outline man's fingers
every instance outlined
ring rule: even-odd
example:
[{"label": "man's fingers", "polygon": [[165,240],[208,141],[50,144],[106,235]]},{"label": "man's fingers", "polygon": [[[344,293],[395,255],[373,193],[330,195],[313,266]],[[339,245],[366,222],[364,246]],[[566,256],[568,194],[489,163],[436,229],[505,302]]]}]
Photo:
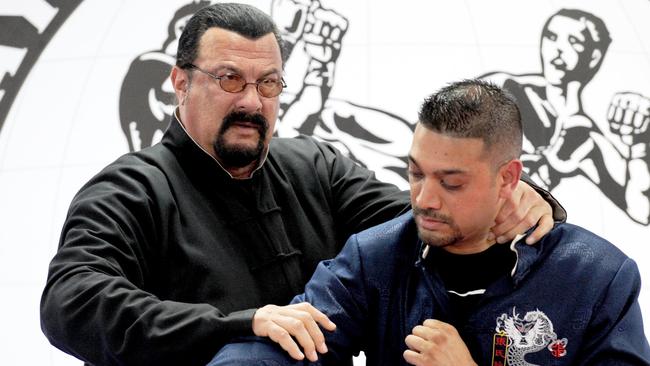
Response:
[{"label": "man's fingers", "polygon": [[304,325],[315,344],[317,349],[321,353],[326,353],[327,349],[324,336],[318,325],[320,324],[322,327],[329,331],[333,331],[336,329],[336,325],[323,313],[308,303],[301,303],[290,306],[295,306],[302,311],[297,315]]},{"label": "man's fingers", "polygon": [[509,199],[505,200],[494,221],[498,224],[502,224],[505,222],[514,214],[516,215],[516,212],[522,197],[521,192],[515,191]]},{"label": "man's fingers", "polygon": [[522,233],[530,227],[525,225],[529,224],[523,221],[526,219],[526,212],[522,211],[518,208],[508,212],[507,216],[496,222],[497,224],[493,226],[490,230],[497,242],[502,243],[512,239],[516,235]]},{"label": "man's fingers", "polygon": [[[294,337],[297,342],[302,348],[307,358],[311,361],[317,361],[316,344],[324,344],[324,337],[319,329],[317,329],[318,334],[313,334],[309,332],[308,327],[311,327],[311,324],[306,323],[296,317],[279,317],[274,320],[274,323],[284,329],[289,335]],[[318,328],[315,324],[312,319],[311,321],[316,328]],[[313,331],[313,326],[311,330]]]},{"label": "man's fingers", "polygon": [[411,365],[417,366],[424,365],[423,361],[422,363],[422,358],[420,353],[413,351],[409,349],[410,350],[406,350],[403,354],[403,357],[406,362]]},{"label": "man's fingers", "polygon": [[271,324],[268,328],[268,333],[267,334],[270,339],[277,343],[294,359],[299,361],[304,359],[304,355],[289,333],[282,327],[276,324]]},{"label": "man's fingers", "polygon": [[334,331],[336,328],[336,324],[329,320],[329,319],[326,315],[308,303],[304,302],[299,304],[289,305],[292,306],[296,306],[297,308],[310,314],[311,318],[316,322],[322,326],[329,331]]},{"label": "man's fingers", "polygon": [[[506,205],[510,200],[516,208],[508,213],[508,216],[502,222],[497,221],[495,226],[491,228],[492,233],[494,234],[498,243],[505,243],[512,240],[516,235],[524,233],[539,222],[543,218],[550,215],[552,220],[552,208],[534,189],[526,184],[519,184],[514,193],[512,198],[506,200]],[[542,226],[538,226],[539,231],[536,230],[536,234],[535,238],[539,239],[552,228],[552,222],[550,226],[546,220]],[[516,194],[521,194],[517,198]]]},{"label": "man's fingers", "polygon": [[495,231],[496,241],[501,244],[506,243],[514,239],[516,236],[525,232],[536,224],[537,220],[540,216],[534,212],[537,210],[530,210],[515,226],[509,225],[510,229],[504,232],[499,232]]},{"label": "man's fingers", "polygon": [[554,224],[554,220],[552,214],[546,214],[541,217],[536,228],[526,239],[526,244],[530,245],[535,243],[539,241],[544,235],[552,229]]},{"label": "man's fingers", "polygon": [[408,348],[411,350],[416,352],[420,352],[424,351],[428,344],[428,342],[423,338],[419,336],[412,334],[410,334],[405,338],[405,342]]},{"label": "man's fingers", "polygon": [[[308,303],[302,303],[283,306],[268,305],[258,310],[253,319],[253,332],[259,336],[267,336],[279,344],[295,359],[300,360],[306,356],[311,361],[318,361],[317,351],[325,354],[327,350],[324,336],[319,326],[320,323],[326,330],[334,330],[336,326],[327,316]],[[304,353],[300,352],[301,348]]]}]

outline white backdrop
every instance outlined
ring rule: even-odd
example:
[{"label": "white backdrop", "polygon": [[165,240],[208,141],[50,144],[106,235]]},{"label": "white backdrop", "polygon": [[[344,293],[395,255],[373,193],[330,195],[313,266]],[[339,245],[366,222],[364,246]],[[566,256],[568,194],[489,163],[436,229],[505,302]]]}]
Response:
[{"label": "white backdrop", "polygon": [[[333,109],[341,116],[354,117],[355,126],[379,138],[372,141],[362,135],[332,130],[336,125],[317,126],[312,133],[333,142],[390,181],[406,186],[394,172],[409,145],[409,125],[413,122],[422,99],[449,81],[503,70],[511,74],[540,73],[540,35],[547,19],[561,8],[577,8],[596,15],[605,22],[613,41],[599,71],[582,94],[583,109],[604,132],[604,138],[616,145],[617,136],[608,134],[607,109],[615,92],[630,91],[650,97],[650,0],[531,1],[511,0],[488,1],[482,0],[449,1],[325,0],[307,1],[325,23],[347,27],[344,35],[334,40],[340,54],[314,56],[310,43],[297,41],[287,69],[288,99],[303,87],[305,64],[314,60],[335,68],[325,106],[306,105],[286,112],[278,134],[291,134],[281,127],[299,125],[310,109],[319,109],[326,125]],[[81,185],[101,168],[130,149],[120,123],[120,91],[131,63],[141,54],[154,50],[163,55],[168,26],[176,11],[190,1],[170,0],[107,1],[84,0],[55,32],[19,88],[0,82],[0,100],[15,97],[0,128],[0,293],[0,365],[76,365],[80,363],[50,346],[40,330],[38,306],[49,260],[56,250],[59,234],[69,202]],[[553,194],[563,203],[569,214],[569,221],[583,226],[610,240],[637,261],[642,273],[643,288],[640,301],[644,312],[646,334],[650,333],[650,229],[646,221],[634,220],[608,190],[591,183],[584,174],[566,176],[551,186]],[[58,9],[45,1],[30,0],[0,3],[0,15],[23,16],[42,36]],[[28,52],[24,46],[6,46],[6,37],[0,37],[0,74],[7,80],[16,75]],[[257,0],[247,2],[271,12],[271,0]],[[625,170],[608,159],[602,171]],[[641,200],[626,203],[643,207],[648,202]],[[157,85],[159,93],[164,93],[165,85]]]}]

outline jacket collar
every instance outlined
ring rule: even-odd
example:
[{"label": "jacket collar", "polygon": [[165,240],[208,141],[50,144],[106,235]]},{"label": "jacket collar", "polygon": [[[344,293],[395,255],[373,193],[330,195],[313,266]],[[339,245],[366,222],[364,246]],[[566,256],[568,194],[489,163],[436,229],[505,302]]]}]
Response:
[{"label": "jacket collar", "polygon": [[[523,234],[517,235],[510,243],[510,248],[516,255],[515,265],[510,272],[511,277],[515,286],[523,280],[530,271],[532,266],[540,259],[540,255],[544,247],[543,240],[533,245],[529,245],[525,243],[525,239],[534,229],[533,227]],[[415,266],[419,268],[429,253],[429,246],[424,243],[420,240],[418,240],[419,250],[419,255],[416,257]]]}]

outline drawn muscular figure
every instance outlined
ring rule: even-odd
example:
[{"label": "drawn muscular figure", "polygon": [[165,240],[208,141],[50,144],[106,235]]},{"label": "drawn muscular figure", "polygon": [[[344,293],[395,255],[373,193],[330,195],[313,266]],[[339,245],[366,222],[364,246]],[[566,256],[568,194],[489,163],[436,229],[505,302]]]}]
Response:
[{"label": "drawn muscular figure", "polygon": [[542,32],[540,50],[542,69],[540,73],[516,75],[504,72],[489,73],[482,77],[501,85],[516,96],[521,110],[524,126],[524,148],[522,159],[529,174],[540,185],[550,190],[557,186],[563,178],[581,175],[593,182],[606,196],[636,222],[648,225],[650,216],[650,177],[648,152],[650,139],[648,124],[650,117],[650,99],[633,92],[621,92],[614,95],[608,108],[604,111],[609,127],[608,131],[601,130],[591,117],[583,110],[582,93],[585,87],[598,71],[611,41],[608,29],[601,19],[588,12],[572,9],[562,9],[548,19]]},{"label": "drawn muscular figure", "polygon": [[342,40],[348,28],[348,20],[333,10],[324,8],[318,0],[273,0],[272,5],[272,14],[290,51],[290,63],[287,68],[300,66],[301,70],[291,69],[288,73],[300,72],[304,77],[299,91],[295,93],[283,93],[280,120],[276,131],[279,136],[293,136],[300,133],[314,136],[331,143],[361,164],[375,171],[378,178],[404,187],[406,183],[406,152],[404,147],[410,144],[412,133],[412,125],[403,119],[386,111],[328,97],[333,87],[336,63],[341,52]]},{"label": "drawn muscular figure", "polygon": [[119,103],[121,126],[127,139],[130,151],[136,151],[154,144],[160,140],[173,112],[175,103],[175,95],[169,77],[169,71],[175,63],[175,59],[178,39],[189,17],[201,8],[209,5],[211,1],[195,1],[178,9],[169,24],[168,29],[168,37],[164,42],[161,49],[143,53],[133,60],[122,84]]}]

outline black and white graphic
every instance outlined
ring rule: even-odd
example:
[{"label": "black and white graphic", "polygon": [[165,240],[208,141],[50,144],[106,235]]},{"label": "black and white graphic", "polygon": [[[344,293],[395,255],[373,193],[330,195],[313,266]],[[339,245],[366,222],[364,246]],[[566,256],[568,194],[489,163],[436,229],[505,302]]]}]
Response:
[{"label": "black and white graphic", "polygon": [[31,1],[28,6],[15,2],[3,5],[3,11],[0,15],[0,47],[3,55],[0,61],[0,119],[0,132],[8,113],[19,91],[30,71],[53,36],[82,0],[74,0],[62,1],[50,0],[48,1]]},{"label": "black and white graphic", "polygon": [[[516,97],[522,113],[525,139],[522,158],[527,171],[538,184],[552,191],[564,178],[582,175],[598,186],[602,193],[636,222],[648,225],[650,217],[650,178],[648,149],[650,140],[648,125],[650,118],[650,99],[636,92],[622,91],[614,93],[609,106],[605,105],[599,111],[585,111],[583,107],[583,91],[600,69],[612,40],[605,23],[602,19],[588,12],[575,9],[562,9],[548,19],[542,31],[540,47],[541,71],[527,74],[514,74],[506,72],[493,72],[482,76],[505,87]],[[592,118],[605,118],[609,126],[609,131],[602,131]]]},{"label": "black and white graphic", "polygon": [[170,70],[175,63],[178,40],[186,22],[197,10],[210,4],[210,1],[196,1],[183,6],[176,11],[167,28],[167,37],[160,49],[145,52],[137,57],[131,64],[122,84],[119,106],[121,127],[127,139],[130,151],[136,151],[154,144],[160,140],[173,112],[175,104],[175,94],[169,78]]},{"label": "black and white graphic", "polygon": [[412,133],[412,124],[392,113],[376,108],[360,105],[350,101],[330,98],[330,93],[335,83],[336,64],[342,49],[342,43],[349,25],[348,19],[335,10],[324,8],[319,0],[274,0],[272,6],[272,14],[281,31],[290,51],[289,63],[296,59],[302,60],[301,71],[303,78],[302,85],[295,94],[284,93],[282,102],[280,120],[277,131],[279,136],[294,136],[298,134],[307,134],[329,142],[364,166],[373,170],[380,179],[400,185],[406,182],[406,147],[410,144]]}]

